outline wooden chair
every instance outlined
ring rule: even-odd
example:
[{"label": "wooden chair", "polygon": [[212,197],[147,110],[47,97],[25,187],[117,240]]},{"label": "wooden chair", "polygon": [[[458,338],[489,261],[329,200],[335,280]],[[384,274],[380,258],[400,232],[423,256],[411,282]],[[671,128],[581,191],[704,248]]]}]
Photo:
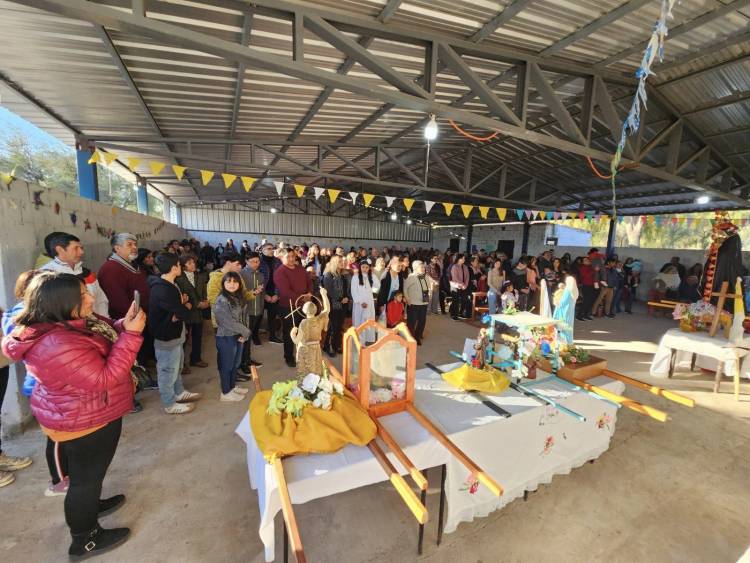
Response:
[{"label": "wooden chair", "polygon": [[480,319],[484,314],[489,312],[489,307],[485,305],[486,306],[478,306],[478,302],[482,299],[486,300],[487,296],[487,292],[476,291],[478,292],[472,292],[472,313],[473,319]]}]

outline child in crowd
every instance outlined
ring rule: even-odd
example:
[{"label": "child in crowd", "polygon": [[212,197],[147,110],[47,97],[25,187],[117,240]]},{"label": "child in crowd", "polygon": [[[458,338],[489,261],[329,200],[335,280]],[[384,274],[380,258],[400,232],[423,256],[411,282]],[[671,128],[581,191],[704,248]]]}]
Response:
[{"label": "child in crowd", "polygon": [[509,280],[504,282],[502,286],[501,303],[501,311],[504,312],[509,309],[515,308],[518,301],[518,294],[514,288],[513,283]]},{"label": "child in crowd", "polygon": [[316,272],[315,268],[312,264],[306,267],[306,271],[312,283],[312,292],[314,296],[320,298],[320,293],[321,281]]},{"label": "child in crowd", "polygon": [[400,291],[396,291],[391,300],[387,303],[386,310],[386,320],[388,328],[392,328],[404,320],[404,314],[403,293]]},{"label": "child in crowd", "polygon": [[220,376],[221,392],[220,401],[229,402],[242,401],[249,390],[236,386],[236,373],[242,358],[243,344],[252,334],[245,322],[247,304],[242,291],[242,281],[239,273],[230,271],[224,274],[221,281],[221,291],[214,305],[213,312],[217,325],[216,340],[218,364]]}]

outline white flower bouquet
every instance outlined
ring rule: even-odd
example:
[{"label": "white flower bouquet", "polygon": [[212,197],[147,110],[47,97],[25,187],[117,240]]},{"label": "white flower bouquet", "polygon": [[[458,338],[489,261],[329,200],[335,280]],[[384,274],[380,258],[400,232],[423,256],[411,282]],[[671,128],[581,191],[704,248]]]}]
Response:
[{"label": "white flower bouquet", "polygon": [[301,380],[294,379],[275,383],[272,388],[272,393],[267,410],[267,414],[274,415],[284,412],[288,413],[295,417],[300,417],[307,406],[328,410],[332,408],[333,397],[336,395],[343,396],[345,387],[337,380],[329,377],[327,370],[324,366],[322,375],[310,373]]}]

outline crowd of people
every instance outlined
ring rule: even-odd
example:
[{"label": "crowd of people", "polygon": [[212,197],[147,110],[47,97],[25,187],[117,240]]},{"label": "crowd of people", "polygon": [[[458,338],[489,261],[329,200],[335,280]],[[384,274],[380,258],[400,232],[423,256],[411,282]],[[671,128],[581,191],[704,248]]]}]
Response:
[{"label": "crowd of people", "polygon": [[[579,290],[576,318],[588,321],[599,311],[610,318],[623,310],[631,314],[643,268],[639,260],[605,256],[595,248],[573,260],[569,254],[557,257],[548,249],[539,256],[522,256],[514,262],[502,252],[462,253],[421,248],[324,248],[317,244],[292,246],[263,240],[255,246],[245,241],[237,247],[232,239],[216,247],[193,240],[172,241],[158,252],[139,247],[135,235],[117,232],[111,239],[112,252],[96,274],[85,267],[82,241],[67,232],[52,232],[44,239],[46,261],[17,278],[15,305],[3,314],[3,362],[0,366],[0,400],[6,391],[9,361],[25,363],[27,377],[23,390],[30,398],[31,409],[46,437],[46,458],[51,480],[44,495],[65,495],[65,517],[73,539],[68,554],[78,558],[115,546],[128,538],[128,528],[102,529],[97,519],[124,504],[124,495],[100,500],[102,483],[119,441],[123,416],[143,410],[135,394],[145,388],[157,389],[165,414],[180,415],[191,413],[203,395],[186,389],[181,378],[194,367],[210,367],[204,356],[204,324],[211,319],[220,402],[241,402],[249,391],[242,384],[250,379],[251,367],[263,365],[253,358],[253,347],[278,344],[288,367],[297,366],[291,331],[302,319],[302,304],[319,297],[323,287],[330,303],[329,322],[320,347],[331,358],[341,353],[344,328],[374,319],[391,328],[404,321],[419,346],[424,341],[429,315],[450,315],[454,321],[469,319],[480,302],[491,314],[511,309],[534,311],[547,296],[554,307],[554,293],[572,279]],[[685,294],[698,274],[673,260],[661,273],[664,286]],[[0,487],[13,483],[14,473],[31,464],[31,459],[8,456],[0,451]],[[378,338],[373,330],[362,335],[367,343]]]}]

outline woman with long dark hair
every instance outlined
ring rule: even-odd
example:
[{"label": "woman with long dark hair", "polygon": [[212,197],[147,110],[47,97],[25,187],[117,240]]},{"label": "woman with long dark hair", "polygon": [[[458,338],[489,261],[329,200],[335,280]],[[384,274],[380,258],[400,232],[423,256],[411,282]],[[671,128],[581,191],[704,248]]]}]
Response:
[{"label": "woman with long dark hair", "polygon": [[79,557],[111,548],[125,541],[131,531],[127,528],[103,529],[98,525],[98,516],[113,511],[125,502],[124,494],[101,500],[102,483],[117,448],[122,428],[122,417],[132,409],[134,387],[131,369],[141,345],[146,316],[133,302],[124,319],[114,322],[93,313],[94,300],[80,280],[72,274],[44,272],[32,279],[25,295],[24,308],[15,319],[17,328],[2,341],[3,353],[14,361],[24,361],[39,380],[31,397],[31,410],[45,433],[62,449],[67,460],[70,484],[65,501],[65,517],[72,536],[69,555]]},{"label": "woman with long dark hair", "polygon": [[243,294],[243,283],[240,274],[232,270],[223,275],[221,282],[221,291],[214,304],[213,311],[217,326],[216,337],[217,357],[220,377],[221,391],[220,400],[226,402],[241,401],[247,393],[248,389],[237,387],[236,382],[237,371],[242,359],[243,345],[252,334],[245,321],[247,304]]}]

